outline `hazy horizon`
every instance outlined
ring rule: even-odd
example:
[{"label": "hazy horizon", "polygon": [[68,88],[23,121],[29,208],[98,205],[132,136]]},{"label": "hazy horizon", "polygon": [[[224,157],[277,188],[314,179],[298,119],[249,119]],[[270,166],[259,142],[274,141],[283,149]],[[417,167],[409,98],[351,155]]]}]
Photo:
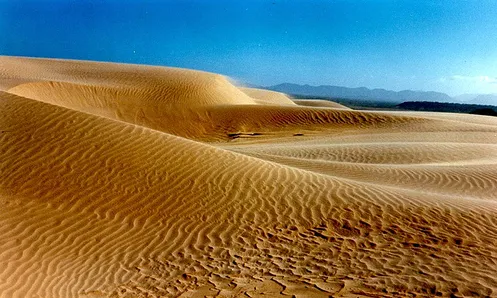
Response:
[{"label": "hazy horizon", "polygon": [[491,1],[355,1],[254,1],[244,2],[218,1],[93,1],[89,0],[77,1],[48,0],[38,1],[12,1],[0,0],[0,31],[4,34],[0,46],[0,54],[8,55],[91,60],[172,66],[196,69],[224,74],[239,82],[267,86],[283,83],[378,88],[396,91],[413,90],[442,92],[449,95],[497,93],[497,5]]},{"label": "hazy horizon", "polygon": [[[362,86],[348,86],[329,84],[321,84],[317,85],[300,83],[296,82],[283,82],[275,84],[269,85],[256,85],[249,82],[245,83],[249,86],[260,87],[271,87],[276,86],[282,84],[293,84],[305,86],[305,85],[313,87],[328,86],[349,88],[353,89],[358,88],[366,88],[370,90],[377,90],[377,89],[389,91],[400,92],[404,91],[425,92],[437,92],[446,94],[453,98],[464,96],[479,95],[497,95],[497,93],[466,93],[451,95],[445,92],[432,90],[408,89],[397,89],[397,90],[380,87]],[[246,82],[240,82],[236,81],[234,82],[242,85]]]}]

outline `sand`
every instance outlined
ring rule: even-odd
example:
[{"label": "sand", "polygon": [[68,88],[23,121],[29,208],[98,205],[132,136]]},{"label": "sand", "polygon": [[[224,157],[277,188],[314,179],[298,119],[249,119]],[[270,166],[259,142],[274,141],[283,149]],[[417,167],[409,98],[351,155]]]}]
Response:
[{"label": "sand", "polygon": [[332,101],[326,100],[315,99],[311,99],[299,100],[297,99],[293,101],[295,103],[302,106],[306,106],[327,108],[344,109],[350,110],[351,109],[343,105]]},{"label": "sand", "polygon": [[238,87],[221,75],[174,68],[64,60],[0,57],[0,297],[403,297],[410,296],[480,297],[497,296],[497,118],[457,114],[357,111],[325,102],[296,100],[277,92]]}]

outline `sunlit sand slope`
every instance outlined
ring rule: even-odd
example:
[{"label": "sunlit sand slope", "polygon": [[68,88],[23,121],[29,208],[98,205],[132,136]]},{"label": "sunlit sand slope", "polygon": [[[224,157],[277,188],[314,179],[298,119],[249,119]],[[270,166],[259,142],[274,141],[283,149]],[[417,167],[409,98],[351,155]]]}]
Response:
[{"label": "sunlit sand slope", "polygon": [[249,96],[255,99],[258,103],[263,104],[276,104],[295,105],[295,103],[286,95],[282,93],[278,92],[255,88],[239,87],[239,89]]},{"label": "sunlit sand slope", "polygon": [[[214,91],[199,90],[200,97],[170,95],[181,87],[161,87],[167,68],[83,62],[1,58],[0,122],[0,297],[399,297],[412,296],[481,297],[497,295],[497,121],[489,117],[461,117],[432,113],[380,113],[263,103],[224,80],[217,94],[241,94],[241,98],[206,97]],[[194,74],[182,78],[184,90],[196,90],[209,74],[186,71]],[[157,98],[149,94],[140,76],[158,80],[151,88],[165,93]],[[102,72],[102,81],[126,92],[109,93],[93,74]],[[154,121],[124,116],[141,107],[146,118],[155,115]],[[171,106],[178,114],[173,119],[165,105]],[[220,86],[217,79],[205,84]],[[133,80],[134,66],[140,74]],[[85,89],[85,80],[95,89]]]},{"label": "sunlit sand slope", "polygon": [[[106,63],[40,59],[22,59],[7,57],[0,57],[1,74],[9,79],[9,84],[3,84],[11,87],[11,93],[17,94],[28,97],[39,96],[43,98],[56,95],[52,100],[61,105],[85,106],[109,106],[122,109],[121,105],[137,109],[142,105],[153,106],[158,109],[166,109],[176,105],[187,106],[199,106],[229,104],[253,104],[254,100],[234,86],[223,76],[215,74],[184,69]],[[23,84],[14,84],[16,78]],[[81,94],[75,98],[70,94]],[[119,101],[119,106],[114,102]]]},{"label": "sunlit sand slope", "polygon": [[301,106],[322,107],[330,108],[345,109],[349,110],[351,109],[341,104],[332,101],[324,100],[310,99],[306,99],[304,100],[294,100],[294,104],[295,103]]}]

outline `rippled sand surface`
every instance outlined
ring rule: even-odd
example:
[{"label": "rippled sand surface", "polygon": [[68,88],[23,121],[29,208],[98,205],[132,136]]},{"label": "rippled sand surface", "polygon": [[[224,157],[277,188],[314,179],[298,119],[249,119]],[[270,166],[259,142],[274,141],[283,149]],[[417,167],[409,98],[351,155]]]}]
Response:
[{"label": "rippled sand surface", "polygon": [[497,118],[458,114],[356,111],[331,102],[292,100],[282,93],[238,87],[221,75],[184,69],[81,61],[0,57],[0,297],[433,297],[474,297],[497,296]]}]

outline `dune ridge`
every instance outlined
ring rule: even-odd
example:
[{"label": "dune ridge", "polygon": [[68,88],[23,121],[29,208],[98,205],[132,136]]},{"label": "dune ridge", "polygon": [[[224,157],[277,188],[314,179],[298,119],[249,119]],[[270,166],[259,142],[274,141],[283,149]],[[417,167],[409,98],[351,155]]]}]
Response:
[{"label": "dune ridge", "polygon": [[265,104],[269,105],[273,104],[282,105],[295,105],[295,102],[291,98],[284,94],[280,92],[273,91],[255,88],[239,87],[240,90],[249,96],[255,99],[258,104]]},{"label": "dune ridge", "polygon": [[342,109],[351,110],[350,108],[338,103],[332,101],[315,99],[311,99],[299,100],[298,99],[294,100],[294,104],[295,103],[302,106],[321,107],[322,108],[331,108]]},{"label": "dune ridge", "polygon": [[[497,122],[490,117],[458,118],[450,115],[359,111],[291,105],[278,94],[242,90],[225,80],[210,79],[211,75],[201,72],[175,79],[188,86],[167,89],[162,86],[150,86],[147,78],[157,76],[155,84],[169,80],[166,76],[184,74],[157,67],[70,61],[0,57],[0,87],[0,134],[0,297],[238,297],[313,297],[494,296],[497,292],[497,230],[496,211]],[[129,116],[141,108],[143,119]],[[198,88],[202,92],[180,96]]]},{"label": "dune ridge", "polygon": [[[322,130],[322,126],[334,126],[338,124],[354,128],[427,121],[423,119],[415,119],[411,116],[395,116],[356,111],[345,112],[329,109],[310,108],[304,109],[297,106],[287,97],[280,93],[250,88],[242,88],[241,91],[220,75],[179,69],[125,65],[121,67],[110,63],[78,62],[37,59],[17,60],[13,58],[3,57],[6,62],[6,77],[31,81],[13,86],[4,91],[24,97],[30,98],[76,110],[109,118],[132,123],[184,137],[206,141],[231,139],[230,135],[240,136],[249,136],[255,133],[286,134],[298,128],[304,131]],[[19,73],[27,67],[31,70],[23,77]],[[50,80],[38,80],[46,75]]]}]

